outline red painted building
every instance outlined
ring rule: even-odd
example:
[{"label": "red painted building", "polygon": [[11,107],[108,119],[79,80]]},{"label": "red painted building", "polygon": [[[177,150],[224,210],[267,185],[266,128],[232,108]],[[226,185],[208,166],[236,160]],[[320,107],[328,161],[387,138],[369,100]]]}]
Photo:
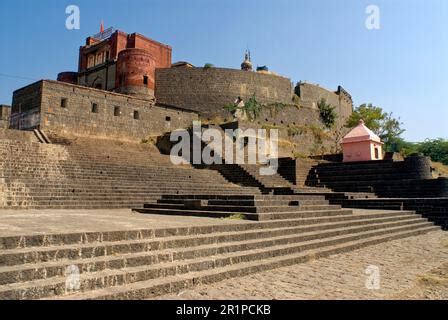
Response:
[{"label": "red painted building", "polygon": [[88,37],[85,45],[80,47],[79,54],[79,63],[77,76],[72,73],[63,72],[58,76],[58,80],[72,83],[76,80],[77,84],[104,90],[112,91],[144,97],[149,95],[153,96],[155,84],[155,68],[169,68],[171,65],[171,57],[172,51],[171,47],[148,38],[138,33],[128,34],[118,30],[114,31],[110,28],[94,36]]}]

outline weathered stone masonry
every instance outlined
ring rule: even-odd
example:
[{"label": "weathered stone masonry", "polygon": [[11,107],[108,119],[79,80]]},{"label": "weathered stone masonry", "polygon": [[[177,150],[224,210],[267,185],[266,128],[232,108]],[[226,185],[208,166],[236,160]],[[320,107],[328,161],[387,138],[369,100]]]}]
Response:
[{"label": "weathered stone masonry", "polygon": [[8,126],[9,119],[10,113],[10,107],[5,105],[0,105],[0,129],[9,127]]},{"label": "weathered stone masonry", "polygon": [[[271,74],[267,74],[230,69],[216,68],[195,68],[177,67],[173,68],[156,69],[156,85],[155,94],[158,102],[198,111],[204,119],[216,116],[220,116],[230,118],[230,113],[223,109],[225,105],[233,103],[238,96],[247,101],[254,93],[259,103],[277,103],[292,104],[293,90],[291,81],[287,78]],[[263,113],[262,123],[267,118],[270,123],[288,122],[291,126],[294,123],[315,123],[319,120],[317,103],[323,98],[330,104],[335,107],[338,114],[338,122],[343,123],[352,114],[353,103],[350,95],[340,86],[337,91],[331,91],[314,84],[299,83],[295,89],[300,99],[300,105],[314,114],[311,119],[305,119],[304,111],[288,109],[286,113],[266,117]]]},{"label": "weathered stone masonry", "polygon": [[279,76],[231,69],[217,68],[190,68],[179,67],[175,68],[170,68],[156,69],[156,83],[155,94],[158,102],[194,110],[200,112],[201,116],[205,118],[216,116],[221,116],[230,118],[230,113],[223,109],[224,106],[234,102],[238,96],[246,101],[254,94],[260,103],[278,102],[287,103],[292,103],[292,85],[289,79]]},{"label": "weathered stone masonry", "polygon": [[38,108],[40,115],[39,125],[40,129],[65,135],[92,136],[125,140],[138,141],[151,135],[159,135],[175,129],[188,127],[198,117],[195,112],[157,105],[153,100],[144,100],[129,96],[65,83],[47,80],[42,80],[14,92],[12,110],[12,114],[19,113],[19,106],[22,111]]}]

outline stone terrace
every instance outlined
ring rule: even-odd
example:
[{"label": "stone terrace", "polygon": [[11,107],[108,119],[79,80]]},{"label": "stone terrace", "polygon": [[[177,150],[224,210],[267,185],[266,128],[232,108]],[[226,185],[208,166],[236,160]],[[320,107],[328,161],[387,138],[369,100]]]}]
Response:
[{"label": "stone terrace", "polygon": [[[32,299],[51,298],[74,299],[143,299],[180,291],[196,286],[251,274],[284,266],[288,266],[389,241],[424,234],[438,229],[412,212],[366,211],[328,215],[301,215],[260,222],[215,219],[200,217],[177,217],[133,214],[129,211],[117,210],[85,211],[78,210],[74,211],[65,210],[25,211],[3,210],[0,214],[0,224],[2,228],[0,240],[0,299]],[[67,267],[76,268],[80,272],[79,289],[74,291],[67,289]]]},{"label": "stone terrace", "polygon": [[[201,193],[236,194],[245,193],[249,194],[260,193],[258,188],[243,188],[229,182],[217,172],[212,170],[197,170],[189,166],[176,166],[171,163],[169,156],[161,155],[152,145],[133,143],[123,143],[105,140],[83,139],[64,140],[65,144],[47,144],[9,139],[0,139],[0,174],[3,178],[0,182],[3,192],[0,198],[0,207],[15,208],[130,208],[153,200],[162,194]],[[33,134],[29,132],[31,140]]]}]

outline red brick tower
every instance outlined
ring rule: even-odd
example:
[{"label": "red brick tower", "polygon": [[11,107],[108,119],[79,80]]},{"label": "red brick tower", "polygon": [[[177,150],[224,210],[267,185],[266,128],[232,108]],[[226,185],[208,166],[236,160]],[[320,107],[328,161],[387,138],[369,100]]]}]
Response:
[{"label": "red brick tower", "polygon": [[131,48],[122,51],[118,54],[116,74],[116,91],[121,93],[134,95],[138,96],[153,95],[155,86],[154,77],[156,65],[156,62],[153,56],[147,51],[143,49]]}]

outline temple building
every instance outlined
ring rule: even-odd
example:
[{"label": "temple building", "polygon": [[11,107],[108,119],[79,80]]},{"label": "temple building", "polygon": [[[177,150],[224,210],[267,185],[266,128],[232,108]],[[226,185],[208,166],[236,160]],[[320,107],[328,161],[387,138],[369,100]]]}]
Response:
[{"label": "temple building", "polygon": [[343,155],[343,161],[346,162],[364,161],[379,160],[383,160],[382,147],[383,143],[379,137],[368,128],[365,125],[364,121],[360,120],[358,125],[350,131],[347,135],[343,137],[342,143]]}]

